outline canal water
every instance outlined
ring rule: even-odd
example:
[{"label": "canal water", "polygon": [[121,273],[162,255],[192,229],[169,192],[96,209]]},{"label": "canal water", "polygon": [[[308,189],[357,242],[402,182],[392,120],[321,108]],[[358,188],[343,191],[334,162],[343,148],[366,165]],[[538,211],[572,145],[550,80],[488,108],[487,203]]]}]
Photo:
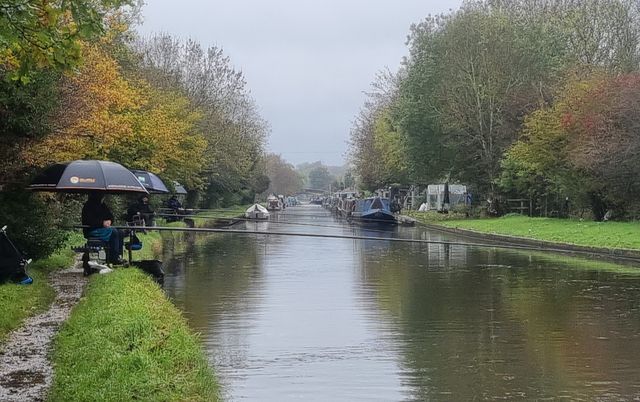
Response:
[{"label": "canal water", "polygon": [[[640,398],[640,269],[537,252],[379,241],[230,234],[216,235],[189,235],[168,262],[165,290],[199,333],[222,385],[224,400],[279,401],[362,401],[526,399],[625,400]],[[338,221],[320,206],[291,207],[268,222],[240,223],[233,228],[240,229],[461,241],[423,228],[365,228]]]}]

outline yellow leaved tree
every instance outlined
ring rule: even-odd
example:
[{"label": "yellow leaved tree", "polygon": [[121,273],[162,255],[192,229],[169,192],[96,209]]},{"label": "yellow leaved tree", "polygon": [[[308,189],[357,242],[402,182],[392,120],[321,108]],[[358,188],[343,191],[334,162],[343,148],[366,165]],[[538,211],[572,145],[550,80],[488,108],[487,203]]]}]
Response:
[{"label": "yellow leaved tree", "polygon": [[201,168],[206,141],[195,129],[200,114],[193,110],[187,98],[177,93],[154,89],[144,80],[128,81],[123,75],[117,62],[97,45],[83,44],[84,64],[77,72],[66,76],[61,82],[61,98],[52,133],[41,140],[33,141],[23,151],[23,158],[29,165],[44,166],[52,163],[77,159],[93,159],[110,160],[121,163],[127,167],[148,170],[172,179],[178,179],[191,187],[199,184],[197,177]]}]

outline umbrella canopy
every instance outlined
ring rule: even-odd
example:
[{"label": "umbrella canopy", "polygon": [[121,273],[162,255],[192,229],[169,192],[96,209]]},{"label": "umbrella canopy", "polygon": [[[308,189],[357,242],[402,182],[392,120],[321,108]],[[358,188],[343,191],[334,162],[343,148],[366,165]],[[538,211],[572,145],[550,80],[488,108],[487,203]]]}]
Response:
[{"label": "umbrella canopy", "polygon": [[88,160],[77,160],[72,162],[55,164],[47,168],[30,183],[29,189],[36,191],[69,192],[79,192],[79,193],[96,191],[110,193],[149,193],[134,174],[120,164],[108,161]]},{"label": "umbrella canopy", "polygon": [[174,180],[174,185],[175,193],[178,195],[185,195],[188,193],[184,186],[182,186],[179,182],[175,181]]},{"label": "umbrella canopy", "polygon": [[150,172],[141,170],[130,170],[142,184],[147,189],[149,193],[156,193],[165,194],[170,192],[160,178],[156,175]]}]

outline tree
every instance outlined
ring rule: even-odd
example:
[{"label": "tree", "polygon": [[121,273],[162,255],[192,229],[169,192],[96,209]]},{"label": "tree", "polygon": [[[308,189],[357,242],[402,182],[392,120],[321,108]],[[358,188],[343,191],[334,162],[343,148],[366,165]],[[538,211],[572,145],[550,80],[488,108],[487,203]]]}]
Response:
[{"label": "tree", "polygon": [[380,111],[374,123],[373,136],[374,146],[381,157],[378,163],[382,164],[383,176],[382,178],[384,183],[399,183],[408,184],[408,162],[406,156],[406,146],[404,138],[397,129],[392,118],[390,110],[385,109]]},{"label": "tree", "polygon": [[334,177],[329,173],[328,169],[324,166],[318,166],[310,171],[308,177],[308,185],[311,189],[322,190],[328,190],[330,186],[334,179]]},{"label": "tree", "polygon": [[133,0],[62,1],[56,2],[41,0],[4,0],[0,6],[0,71],[8,73],[8,77],[13,80],[19,79],[24,83],[30,82],[30,72],[47,68],[66,70],[77,67],[81,59],[82,51],[81,42],[99,37],[106,31],[105,16],[123,6],[135,4]]},{"label": "tree", "polygon": [[640,136],[640,74],[635,73],[612,77],[600,77],[581,83],[585,87],[583,96],[578,98],[570,98],[562,123],[568,137],[568,157],[572,165],[590,179],[593,198],[596,193],[601,200],[594,198],[594,207],[600,203],[617,210],[618,216],[626,210],[638,208],[637,194],[640,194]]},{"label": "tree", "polygon": [[525,21],[530,25],[544,27],[552,31],[557,50],[563,50],[557,55],[565,57],[565,62],[572,66],[580,66],[588,71],[605,70],[612,73],[623,73],[637,70],[639,66],[640,32],[640,4],[634,0],[578,0],[574,1],[550,0],[491,0],[489,4],[506,12],[514,18]]},{"label": "tree", "polygon": [[545,44],[549,39],[538,29],[534,29],[496,9],[481,3],[465,3],[462,9],[453,15],[442,17],[433,17],[413,28],[410,41],[411,57],[408,63],[408,79],[402,93],[401,128],[408,138],[410,153],[414,160],[427,157],[432,160],[426,167],[431,178],[448,176],[474,185],[483,191],[493,193],[495,180],[499,175],[501,158],[505,149],[516,140],[522,116],[547,100],[549,88],[555,80],[555,59],[547,57]]},{"label": "tree", "polygon": [[23,150],[23,159],[28,165],[43,166],[54,162],[84,158],[113,160],[129,167],[148,170],[171,179],[176,179],[192,188],[198,186],[206,142],[196,128],[200,116],[185,97],[179,94],[153,89],[144,81],[130,82],[124,78],[117,63],[97,45],[87,44],[83,47],[85,62],[77,74],[70,74],[63,80],[61,92],[60,107],[54,120],[55,131],[41,140],[35,140]]},{"label": "tree", "polygon": [[133,136],[133,116],[143,105],[141,92],[124,79],[116,62],[96,44],[83,44],[84,63],[77,73],[68,73],[60,85],[60,97],[58,109],[53,120],[53,132],[41,141],[34,141],[32,146],[24,148],[23,157],[27,164],[40,167],[58,161],[71,160],[79,158],[107,159],[109,152],[116,144]]},{"label": "tree", "polygon": [[269,182],[268,187],[265,189],[267,194],[294,194],[300,192],[303,186],[303,180],[292,165],[286,162],[280,155],[274,154],[267,154],[265,162],[266,168],[266,172]]},{"label": "tree", "polygon": [[525,120],[520,138],[505,154],[502,164],[502,172],[499,184],[503,192],[515,198],[523,197],[531,199],[534,203],[533,207],[545,205],[548,210],[551,199],[551,209],[559,210],[565,198],[569,195],[574,203],[584,184],[579,175],[571,165],[568,159],[568,138],[562,126],[562,109],[559,102],[555,107],[541,109],[530,114]]},{"label": "tree", "polygon": [[241,72],[234,69],[229,58],[217,47],[204,49],[196,42],[189,40],[184,42],[167,35],[155,35],[145,39],[139,39],[135,44],[136,51],[140,58],[138,65],[139,73],[152,84],[168,90],[182,92],[201,113],[202,117],[197,124],[198,129],[206,139],[207,143],[204,161],[205,203],[217,204],[222,194],[245,190],[251,187],[253,178],[260,173],[259,168],[263,154],[264,141],[268,130],[268,125],[260,116],[254,103],[247,91],[245,79]]},{"label": "tree", "polygon": [[397,130],[391,114],[397,100],[400,76],[386,70],[379,73],[371,86],[371,90],[366,94],[367,98],[364,105],[352,125],[350,136],[350,157],[354,166],[354,170],[363,188],[373,190],[391,182],[403,182],[407,180],[408,168],[406,161],[405,139]]},{"label": "tree", "polygon": [[569,82],[558,97],[553,107],[534,113],[527,118],[521,139],[507,152],[503,165],[505,170],[501,183],[505,189],[547,196],[560,195],[562,199],[568,195],[588,202],[596,219],[601,219],[608,209],[616,209],[619,215],[625,211],[634,211],[640,206],[635,196],[640,190],[640,169],[637,162],[640,151],[640,140],[637,134],[640,127],[640,75],[636,73],[618,76],[595,74],[587,79],[576,78]]}]

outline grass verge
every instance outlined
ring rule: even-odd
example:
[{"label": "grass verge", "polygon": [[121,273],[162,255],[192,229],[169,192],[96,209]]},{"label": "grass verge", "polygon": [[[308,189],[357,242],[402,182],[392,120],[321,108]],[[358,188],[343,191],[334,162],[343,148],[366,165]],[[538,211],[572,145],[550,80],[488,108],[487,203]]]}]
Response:
[{"label": "grass verge", "polygon": [[215,212],[201,212],[197,213],[195,219],[194,219],[196,227],[207,227],[213,223],[214,226],[222,221],[228,220],[233,218],[244,217],[245,211],[252,205],[244,205],[234,206],[218,210]]},{"label": "grass verge", "polygon": [[421,222],[440,225],[447,227],[463,229],[486,233],[505,235],[583,246],[600,247],[615,249],[629,249],[640,250],[640,222],[598,222],[551,218],[533,218],[513,215],[492,219],[470,219],[432,220],[430,215],[423,215],[419,213],[411,214]]},{"label": "grass verge", "polygon": [[197,339],[191,332],[181,314],[165,296],[160,288],[145,274],[135,269],[121,269],[107,275],[95,275],[90,282],[84,300],[77,306],[57,337],[53,357],[55,371],[54,382],[48,399],[55,401],[115,401],[134,400],[157,401],[184,401],[217,400],[218,387]]},{"label": "grass verge", "polygon": [[[53,356],[55,372],[53,385],[49,397],[53,401],[81,401],[88,400],[105,401],[136,400],[159,401],[209,401],[218,399],[218,386],[196,336],[190,330],[182,315],[150,277],[134,268],[117,270],[107,275],[94,275],[85,294],[85,298],[74,310],[56,339]],[[157,259],[162,253],[163,238],[159,232],[149,231],[138,235],[143,243],[143,249],[134,253],[134,260]]]},{"label": "grass verge", "polygon": [[82,242],[82,236],[77,233],[72,233],[65,246],[49,257],[34,261],[28,268],[28,273],[35,281],[30,285],[22,285],[7,283],[0,285],[0,343],[6,339],[7,334],[21,325],[25,319],[46,310],[55,297],[55,291],[49,284],[47,279],[48,273],[58,269],[68,268],[74,263],[75,253],[69,248]]}]

